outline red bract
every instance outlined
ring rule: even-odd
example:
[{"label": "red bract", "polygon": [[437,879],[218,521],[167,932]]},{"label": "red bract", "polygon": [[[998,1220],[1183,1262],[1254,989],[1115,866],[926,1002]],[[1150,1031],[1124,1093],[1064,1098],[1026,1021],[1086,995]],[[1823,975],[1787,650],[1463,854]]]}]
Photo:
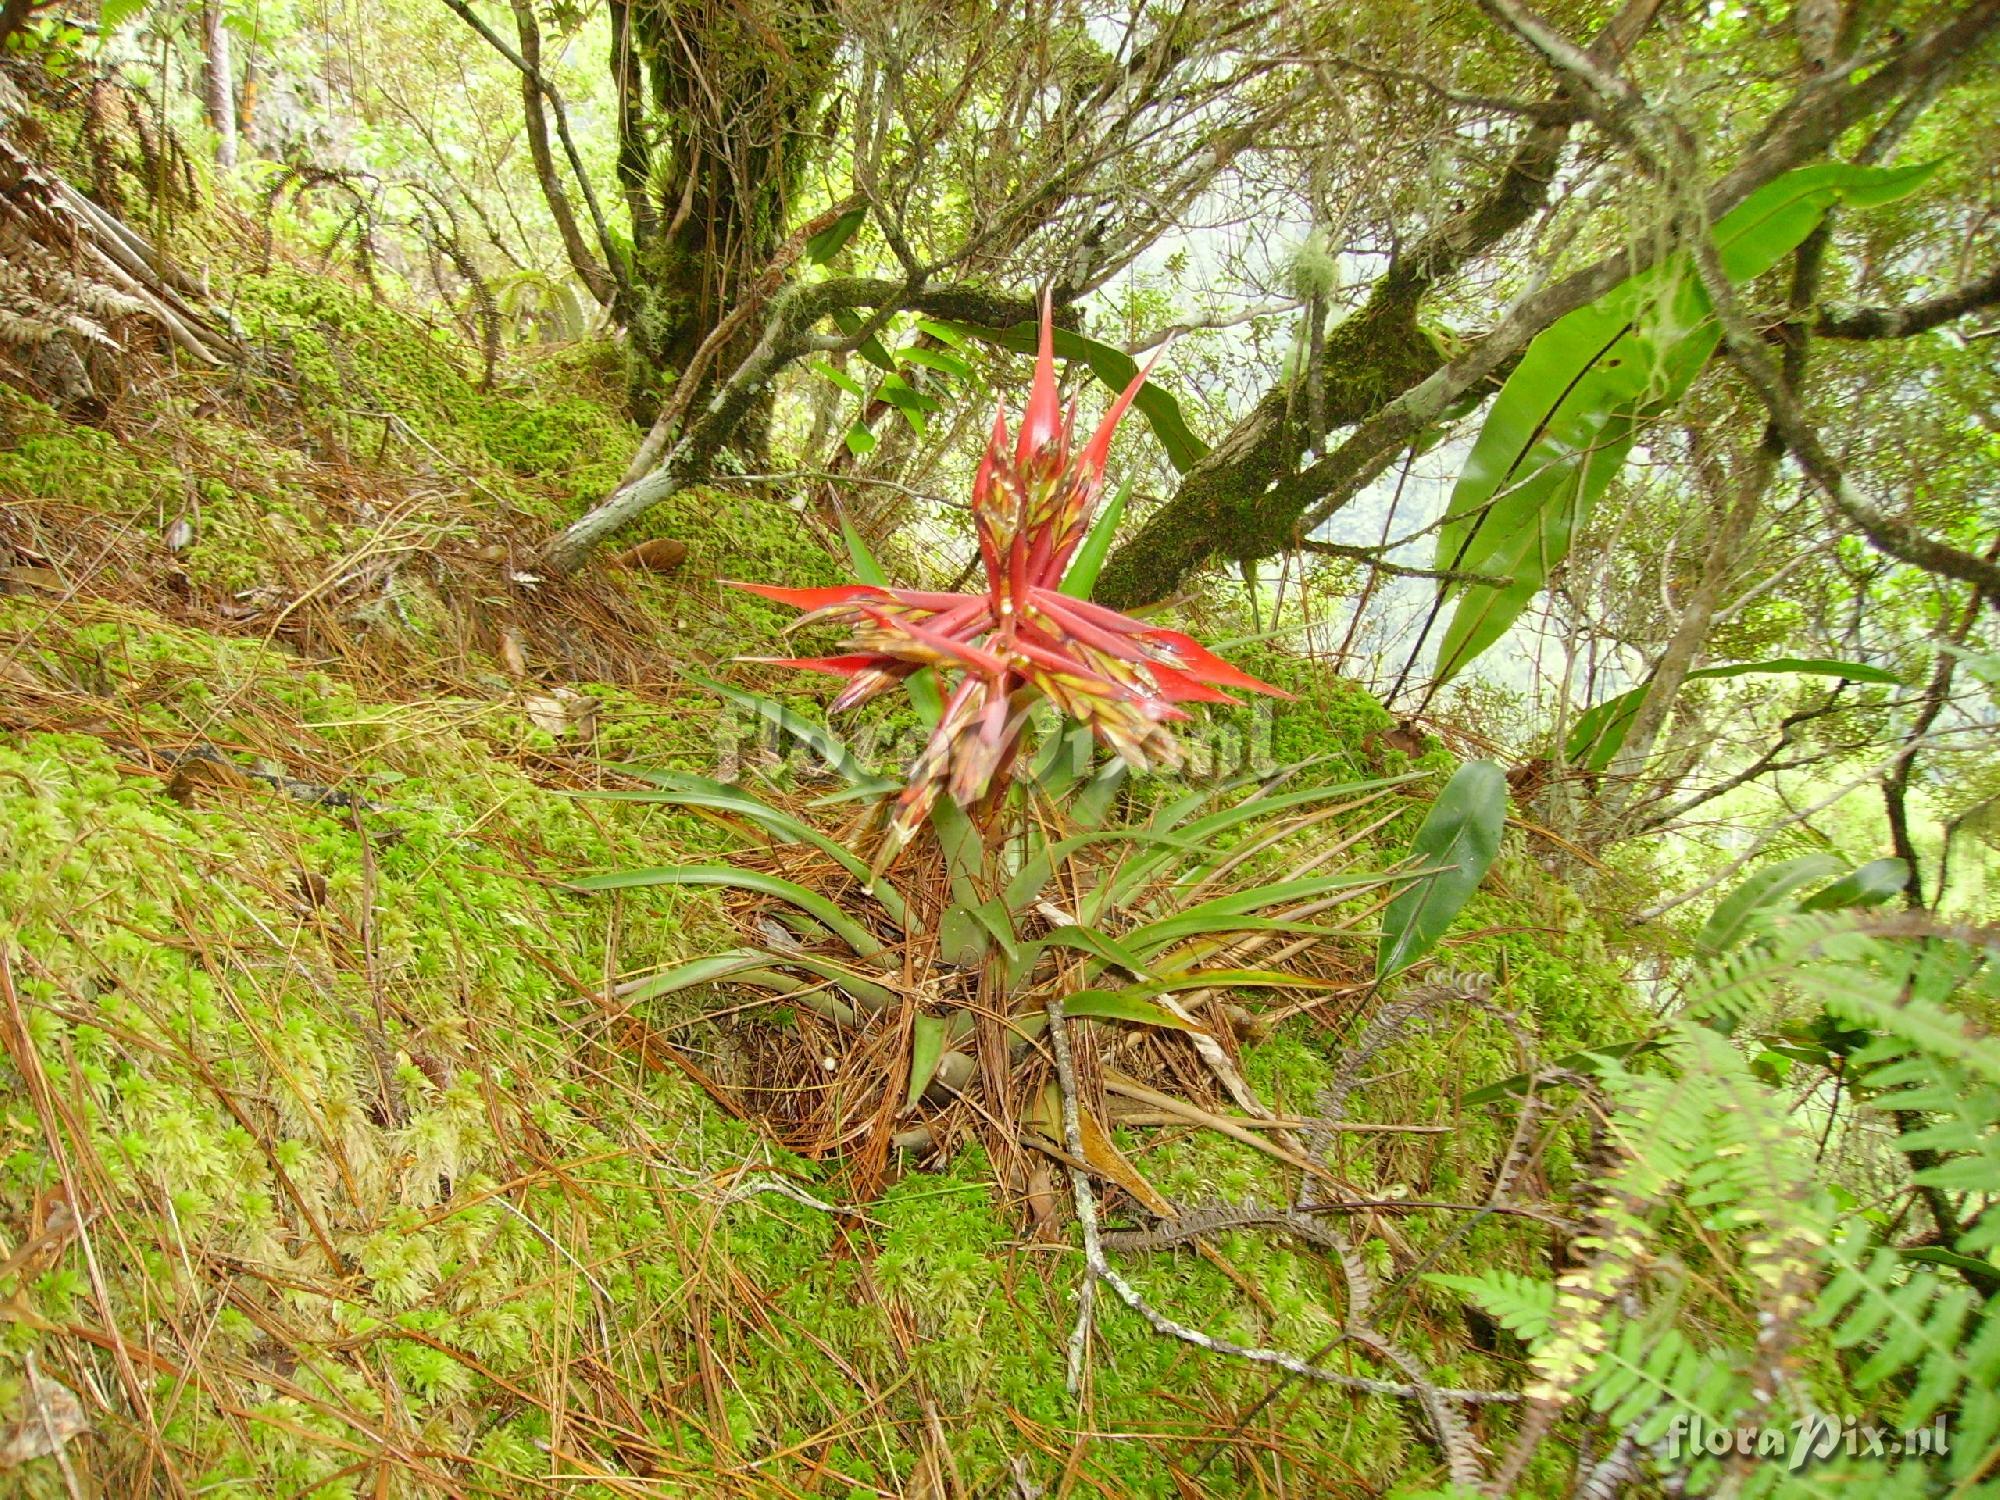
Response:
[{"label": "red bract", "polygon": [[916,830],[943,789],[964,807],[984,798],[1012,759],[1030,707],[1044,698],[1136,768],[1179,765],[1180,747],[1164,725],[1189,716],[1177,705],[1191,701],[1235,703],[1223,686],[1287,696],[1234,668],[1190,638],[1058,591],[1065,572],[1087,533],[1103,484],[1111,437],[1147,375],[1142,368],[1080,451],[1072,451],[1073,411],[1061,413],[1055,380],[1051,310],[1045,297],[1034,380],[1016,448],[1010,457],[1005,412],[999,412],[972,490],[972,510],[988,587],[980,594],[939,593],[861,585],[800,589],[742,583],[733,585],[808,612],[799,623],[836,619],[853,627],[844,654],[775,662],[848,678],[832,709],[849,709],[888,690],[922,667],[936,667],[944,683],[957,677],[931,738],[910,772],[890,826],[898,845]]}]

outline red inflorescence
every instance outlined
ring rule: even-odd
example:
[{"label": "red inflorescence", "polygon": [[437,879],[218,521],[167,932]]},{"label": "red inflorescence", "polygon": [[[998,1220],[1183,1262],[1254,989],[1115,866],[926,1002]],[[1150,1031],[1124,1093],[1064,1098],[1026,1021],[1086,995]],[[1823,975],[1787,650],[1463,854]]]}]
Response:
[{"label": "red inflorescence", "polygon": [[942,789],[965,807],[984,797],[1012,758],[1030,708],[1041,699],[1082,724],[1134,768],[1179,765],[1180,749],[1165,723],[1189,717],[1179,704],[1191,701],[1234,703],[1223,687],[1287,696],[1224,662],[1190,637],[1059,592],[1062,579],[1088,531],[1103,484],[1111,437],[1149,372],[1142,368],[1080,451],[1073,450],[1074,407],[1062,414],[1056,389],[1051,312],[1045,297],[1034,383],[1011,459],[1004,408],[999,413],[973,488],[972,507],[988,587],[978,594],[939,593],[856,584],[822,588],[732,585],[808,612],[799,623],[842,620],[852,627],[848,653],[826,657],[769,659],[774,663],[843,676],[849,680],[831,708],[854,708],[924,667],[960,674],[925,750],[911,769],[891,823],[894,842],[904,842],[922,822]]}]

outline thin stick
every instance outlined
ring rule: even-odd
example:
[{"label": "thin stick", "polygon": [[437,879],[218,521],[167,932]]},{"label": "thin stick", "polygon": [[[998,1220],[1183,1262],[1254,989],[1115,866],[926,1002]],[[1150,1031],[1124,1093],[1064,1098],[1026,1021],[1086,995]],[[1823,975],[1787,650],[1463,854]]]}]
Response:
[{"label": "thin stick", "polygon": [[[1080,1312],[1087,1315],[1095,1281],[1101,1279],[1157,1333],[1218,1353],[1276,1367],[1301,1378],[1376,1395],[1418,1399],[1426,1393],[1417,1386],[1331,1371],[1279,1350],[1247,1346],[1206,1334],[1157,1312],[1106,1260],[1100,1239],[1094,1200],[1087,1175],[1071,1166],[1070,1173],[1077,1215],[1082,1230],[1087,1269],[1084,1289],[1079,1298]],[[1048,1034],[1059,1087],[1066,1140],[1071,1154],[1082,1160],[1083,1150],[1075,1074],[1061,999],[1048,1002]],[[1520,1399],[1516,1393],[1449,1389],[1437,1389],[1436,1395],[1471,1403],[1514,1403]],[[1082,1346],[1089,1330],[1082,1316],[1070,1342],[1073,1375],[1080,1366]]]}]

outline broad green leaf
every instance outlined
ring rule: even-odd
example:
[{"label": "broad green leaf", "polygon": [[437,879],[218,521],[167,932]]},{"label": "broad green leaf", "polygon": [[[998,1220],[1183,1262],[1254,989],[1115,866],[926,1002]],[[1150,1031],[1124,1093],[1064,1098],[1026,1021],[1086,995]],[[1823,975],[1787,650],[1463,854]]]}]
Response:
[{"label": "broad green leaf", "polygon": [[[1508,578],[1508,585],[1446,584],[1439,598],[1458,602],[1440,644],[1436,680],[1445,682],[1502,636],[1539,591],[1625,460],[1640,420],[1675,405],[1720,341],[1707,299],[1685,254],[1678,254],[1557,321],[1534,340],[1496,398],[1454,489],[1436,549],[1436,567]],[[1767,271],[1802,242],[1836,201],[1873,206],[1912,192],[1936,167],[1885,169],[1829,163],[1795,170],[1760,189],[1713,227],[1723,271],[1734,281],[1747,281]]]},{"label": "broad green leaf", "polygon": [[108,36],[144,14],[148,7],[149,0],[102,0],[99,10],[98,21],[101,34]]},{"label": "broad green leaf", "polygon": [[[1133,404],[1148,422],[1178,472],[1185,473],[1208,454],[1209,448],[1190,430],[1177,399],[1164,387],[1150,380],[1138,391]],[[1081,360],[1109,390],[1121,393],[1139,371],[1137,361],[1119,349],[1070,330],[1056,328],[1053,335],[1054,351],[1065,360]],[[1003,330],[971,324],[950,324],[951,329],[964,337],[976,338],[1017,353],[1035,353],[1040,332],[1035,322],[1023,322]]]},{"label": "broad green leaf", "polygon": [[908,1084],[904,1105],[904,1111],[913,1109],[934,1078],[945,1049],[946,1023],[940,1018],[920,1013],[912,1019],[912,1045]]},{"label": "broad green leaf", "polygon": [[1132,488],[1133,480],[1128,476],[1101,509],[1082,545],[1072,560],[1060,586],[1060,592],[1070,597],[1088,600],[1110,550]]},{"label": "broad green leaf", "polygon": [[1751,918],[1758,912],[1776,904],[1797,889],[1832,879],[1842,874],[1842,861],[1827,853],[1815,853],[1773,863],[1756,871],[1719,903],[1695,939],[1695,952],[1705,956],[1716,956],[1728,951],[1745,937]]},{"label": "broad green leaf", "polygon": [[843,437],[843,441],[849,452],[858,457],[867,456],[878,444],[878,440],[870,429],[858,420],[848,428]]},{"label": "broad green leaf", "polygon": [[[1567,759],[1596,771],[1607,769],[1619,751],[1649,689],[1644,684],[1597,705],[1579,716],[1565,744]],[[1686,682],[1752,675],[1803,675],[1828,677],[1873,684],[1896,685],[1901,679],[1886,670],[1866,664],[1814,658],[1779,658],[1758,662],[1721,664],[1689,671]]]},{"label": "broad green leaf", "polygon": [[1865,863],[1801,902],[1798,910],[1806,912],[1862,908],[1880,905],[1899,895],[1909,885],[1909,865],[1901,858],[1887,857]]},{"label": "broad green leaf", "polygon": [[1508,785],[1500,766],[1486,760],[1462,764],[1444,788],[1412,842],[1411,857],[1430,870],[1401,891],[1385,910],[1377,963],[1378,980],[1407,968],[1436,944],[1480,883],[1498,853],[1507,811]]},{"label": "broad green leaf", "polygon": [[593,892],[664,885],[733,887],[766,894],[796,906],[842,938],[858,954],[865,956],[881,951],[882,942],[829,898],[791,881],[761,872],[727,866],[687,866],[636,870],[591,876],[569,883],[569,889]]},{"label": "broad green leaf", "polygon": [[915,320],[916,327],[922,332],[930,335],[954,350],[963,350],[968,341],[966,333],[956,325],[941,322],[927,318],[920,317]]},{"label": "broad green leaf", "polygon": [[[895,357],[877,335],[870,335],[857,346],[857,351],[866,361],[887,373],[894,374],[897,369]],[[851,337],[859,333],[865,324],[863,318],[851,309],[836,308],[828,315],[843,334]]]},{"label": "broad green leaf", "polygon": [[804,249],[804,258],[811,264],[825,264],[849,242],[865,221],[867,209],[863,206],[854,208],[843,214],[825,228],[807,239]]}]

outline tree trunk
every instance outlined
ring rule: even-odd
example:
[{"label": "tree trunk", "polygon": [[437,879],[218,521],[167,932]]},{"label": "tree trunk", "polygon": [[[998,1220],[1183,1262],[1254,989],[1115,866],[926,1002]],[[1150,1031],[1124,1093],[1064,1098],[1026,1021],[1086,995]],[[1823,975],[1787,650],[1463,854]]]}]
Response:
[{"label": "tree trunk", "polygon": [[[830,0],[784,0],[751,16],[727,0],[703,0],[696,4],[616,8],[611,62],[621,124],[619,173],[635,219],[634,305],[628,319],[633,357],[628,388],[635,417],[650,422],[667,376],[684,374],[697,349],[747,291],[785,239],[799,176],[820,143],[817,118],[832,75],[839,28]],[[698,373],[699,388],[679,398],[689,410],[753,349],[753,326]],[[654,162],[634,111],[642,73],[664,131],[664,161]],[[768,404],[761,399],[734,441],[760,450]]]},{"label": "tree trunk", "polygon": [[229,31],[224,24],[221,0],[210,0],[203,8],[204,104],[208,121],[216,136],[216,162],[222,169],[231,170],[236,166],[238,153],[237,118]]}]

